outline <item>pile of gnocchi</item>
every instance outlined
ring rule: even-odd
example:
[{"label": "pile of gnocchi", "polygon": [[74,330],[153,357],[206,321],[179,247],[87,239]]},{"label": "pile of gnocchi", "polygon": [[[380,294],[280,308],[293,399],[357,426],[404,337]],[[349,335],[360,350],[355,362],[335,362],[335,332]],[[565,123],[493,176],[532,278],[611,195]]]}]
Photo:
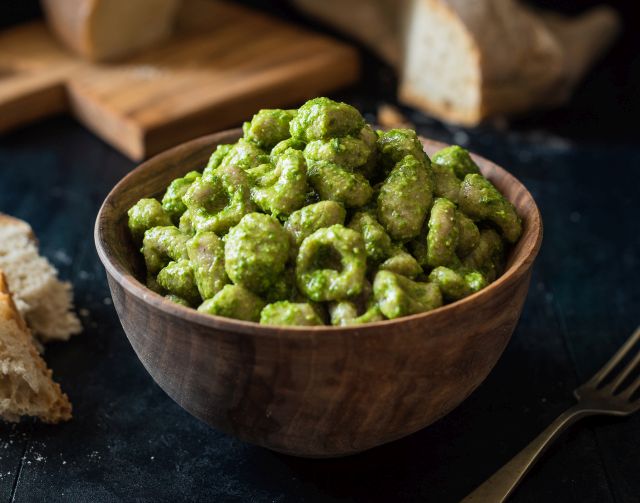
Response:
[{"label": "pile of gnocchi", "polygon": [[506,247],[518,241],[523,227],[515,208],[482,174],[466,150],[456,145],[443,149],[429,160],[415,131],[408,129],[374,130],[354,107],[325,98],[314,98],[296,110],[262,109],[243,125],[243,137],[234,144],[218,145],[202,172],[194,171],[171,182],[161,200],[148,197],[139,201],[127,213],[132,238],[141,248],[147,272],[147,287],[178,303],[208,314],[272,325],[352,325],[391,319],[428,311],[481,290],[503,272]]}]

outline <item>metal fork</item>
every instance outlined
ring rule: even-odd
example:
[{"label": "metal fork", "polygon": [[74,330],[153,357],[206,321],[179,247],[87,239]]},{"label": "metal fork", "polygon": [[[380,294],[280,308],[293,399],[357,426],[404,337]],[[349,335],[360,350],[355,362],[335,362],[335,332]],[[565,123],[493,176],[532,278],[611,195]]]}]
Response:
[{"label": "metal fork", "polygon": [[[579,419],[593,415],[626,416],[640,410],[640,374],[630,383],[628,378],[636,369],[640,368],[640,348],[634,348],[640,340],[640,326],[611,359],[588,381],[573,392],[579,402],[562,414],[525,448],[491,477],[465,498],[461,503],[499,503],[504,502],[547,448],[562,432]],[[627,356],[631,356],[635,351],[635,357],[622,369],[614,372],[614,368]]]}]

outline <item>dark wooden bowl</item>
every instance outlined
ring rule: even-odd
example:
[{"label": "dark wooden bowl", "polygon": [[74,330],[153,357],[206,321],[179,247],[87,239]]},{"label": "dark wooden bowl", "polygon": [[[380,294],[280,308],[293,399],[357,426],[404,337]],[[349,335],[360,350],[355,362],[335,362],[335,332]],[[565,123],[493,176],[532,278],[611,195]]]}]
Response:
[{"label": "dark wooden bowl", "polygon": [[[511,200],[524,220],[524,234],[510,254],[505,274],[481,292],[433,311],[396,320],[351,327],[319,327],[279,328],[205,315],[166,300],[143,285],[143,263],[127,232],[126,211],[141,198],[160,195],[171,180],[193,169],[201,169],[217,144],[234,142],[241,133],[235,129],[190,141],[148,160],[120,181],[107,197],[99,212],[95,227],[96,248],[107,273],[114,304],[129,341],[146,369],[165,392],[193,415],[220,430],[249,442],[288,454],[307,457],[333,457],[359,452],[407,435],[429,425],[455,408],[485,379],[503,351],[517,323],[527,293],[532,266],[542,240],[541,216],[531,195],[515,177],[483,158],[475,156],[484,174]],[[445,145],[424,139],[425,150],[431,154]]]}]

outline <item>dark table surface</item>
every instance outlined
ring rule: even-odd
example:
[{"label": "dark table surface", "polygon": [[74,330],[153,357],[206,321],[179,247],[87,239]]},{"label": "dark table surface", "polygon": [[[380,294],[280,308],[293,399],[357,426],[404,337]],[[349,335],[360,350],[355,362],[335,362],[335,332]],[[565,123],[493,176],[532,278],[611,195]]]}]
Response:
[{"label": "dark table surface", "polygon": [[[470,130],[446,126],[406,109],[424,136],[464,145],[506,167],[526,184],[539,204],[545,225],[545,237],[523,314],[505,354],[483,385],[456,410],[430,427],[404,439],[349,458],[318,461],[292,458],[242,443],[197,421],[166,396],[147,374],[128,343],[113,308],[102,268],[95,252],[92,234],[95,215],[107,191],[135,165],[67,117],[57,117],[0,138],[0,209],[32,223],[44,253],[75,286],[76,304],[86,330],[69,342],[48,344],[45,356],[74,405],[74,420],[54,427],[27,422],[17,425],[0,425],[0,501],[240,501],[273,502],[324,501],[455,502],[488,477],[573,402],[572,390],[604,362],[640,322],[640,225],[640,157],[636,119],[640,78],[636,39],[627,34],[611,53],[591,74],[568,106],[515,122],[508,128],[489,125]],[[640,415],[624,419],[590,419],[574,427],[554,445],[513,496],[513,502],[640,502]],[[354,103],[372,118],[378,102],[393,100],[394,80],[384,66],[367,54],[362,82],[335,96]]]}]

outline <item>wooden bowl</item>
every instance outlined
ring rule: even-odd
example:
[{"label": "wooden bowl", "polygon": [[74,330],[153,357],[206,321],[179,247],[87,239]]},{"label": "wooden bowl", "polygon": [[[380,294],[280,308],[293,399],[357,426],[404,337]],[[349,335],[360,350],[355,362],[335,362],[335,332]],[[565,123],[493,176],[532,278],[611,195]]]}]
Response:
[{"label": "wooden bowl", "polygon": [[[353,454],[405,436],[429,425],[455,408],[484,380],[504,350],[518,320],[527,293],[532,266],[542,240],[541,216],[531,195],[517,179],[488,160],[474,156],[484,173],[517,208],[524,221],[524,233],[508,258],[506,272],[487,288],[465,299],[422,314],[360,326],[280,328],[201,314],[166,300],[138,280],[144,277],[144,267],[138,250],[128,235],[126,211],[141,198],[161,195],[171,180],[193,169],[202,169],[216,144],[235,142],[241,130],[232,130],[190,141],[148,160],[120,181],[106,198],[96,219],[95,238],[97,250],[106,270],[114,304],[129,341],[148,372],[164,391],[191,414],[220,430],[252,443],[288,454],[307,457],[332,457]],[[427,153],[433,153],[445,145],[423,139]]]}]

